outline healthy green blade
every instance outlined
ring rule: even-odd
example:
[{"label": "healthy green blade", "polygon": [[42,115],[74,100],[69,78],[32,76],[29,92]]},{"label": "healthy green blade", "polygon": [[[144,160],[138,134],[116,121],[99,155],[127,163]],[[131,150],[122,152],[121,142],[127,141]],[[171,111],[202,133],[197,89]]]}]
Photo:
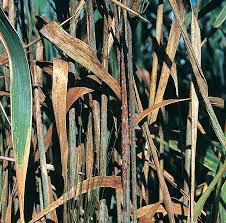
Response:
[{"label": "healthy green blade", "polygon": [[225,163],[221,166],[216,175],[210,184],[207,189],[202,195],[199,199],[195,206],[194,215],[193,221],[195,222],[200,214],[205,204],[211,193],[214,189],[216,185],[219,180],[223,175],[225,171],[226,167],[226,161],[223,162]]},{"label": "healthy green blade", "polygon": [[25,183],[30,147],[31,130],[32,114],[32,101],[31,84],[29,68],[24,49],[21,40],[16,32],[10,24],[7,18],[4,14],[2,10],[0,10],[0,38],[3,44],[6,49],[9,59],[10,73],[10,91],[11,113],[11,125],[13,148],[14,152],[14,156],[16,163],[16,169],[20,202],[20,206],[21,222],[24,222],[23,218],[24,196]]},{"label": "healthy green blade", "polygon": [[214,28],[218,28],[222,25],[226,18],[226,5],[225,3],[224,7],[221,12],[220,12],[213,25]]}]

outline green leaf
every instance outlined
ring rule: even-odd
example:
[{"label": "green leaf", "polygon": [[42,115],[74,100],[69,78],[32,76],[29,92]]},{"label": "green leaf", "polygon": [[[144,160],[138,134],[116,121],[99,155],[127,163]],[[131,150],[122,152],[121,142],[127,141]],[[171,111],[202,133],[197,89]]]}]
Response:
[{"label": "green leaf", "polygon": [[226,191],[226,182],[225,182],[221,189],[220,199],[219,204],[219,217],[218,215],[219,219],[218,218],[219,222],[223,222],[224,220],[225,218],[226,220],[226,209],[225,205]]},{"label": "green leaf", "polygon": [[[204,155],[202,148],[199,148],[198,147],[196,156],[198,163],[204,166],[211,171],[216,172],[220,162],[213,151],[212,146],[208,146],[205,150]],[[167,153],[167,157],[173,151],[169,151],[172,150],[177,152],[180,154],[181,152],[179,148],[178,147],[178,141],[170,139],[167,141],[163,141],[165,148],[166,146],[165,151]],[[156,136],[155,135],[155,140],[158,142],[160,142],[160,138]],[[170,148],[170,150],[167,150],[167,148]]]},{"label": "green leaf", "polygon": [[29,68],[25,52],[21,41],[18,35],[9,22],[7,18],[4,14],[2,10],[0,10],[0,31],[1,35],[0,38],[3,44],[6,49],[9,59],[10,73],[10,91],[11,113],[11,125],[13,148],[14,152],[14,156],[16,163],[16,169],[20,203],[21,222],[23,222],[24,193],[27,168],[28,164],[28,160],[30,149],[31,130],[32,116],[32,101],[31,84]]},{"label": "green leaf", "polygon": [[223,165],[220,168],[218,172],[210,184],[207,189],[202,195],[199,199],[195,206],[194,215],[193,221],[195,222],[199,215],[200,215],[203,208],[212,191],[213,191],[216,185],[219,180],[223,175],[225,171],[226,167],[226,160]]},{"label": "green leaf", "polygon": [[226,5],[225,3],[224,7],[219,14],[215,21],[213,25],[214,28],[218,28],[222,25],[226,18]]},{"label": "green leaf", "polygon": [[220,161],[218,159],[213,151],[214,150],[210,147],[208,147],[204,155],[200,154],[196,155],[199,157],[197,157],[200,163],[204,166],[210,170],[214,172],[216,172]]}]

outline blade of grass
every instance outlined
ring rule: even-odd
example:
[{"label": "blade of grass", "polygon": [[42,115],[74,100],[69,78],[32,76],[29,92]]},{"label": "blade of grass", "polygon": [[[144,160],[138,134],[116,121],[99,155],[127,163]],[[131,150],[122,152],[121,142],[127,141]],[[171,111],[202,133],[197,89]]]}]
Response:
[{"label": "blade of grass", "polygon": [[28,64],[21,40],[13,28],[4,14],[2,10],[0,10],[0,38],[6,50],[9,57],[10,75],[11,80],[10,83],[11,119],[11,124],[13,147],[15,155],[16,165],[17,180],[18,184],[20,212],[20,219],[22,223],[24,222],[24,196],[26,175],[28,163],[28,159],[30,150],[31,128],[32,116],[32,102],[31,85],[30,74]]},{"label": "blade of grass", "polygon": [[75,154],[76,146],[76,131],[75,114],[75,108],[71,108],[69,111],[69,147],[69,186],[72,187],[73,187],[76,181],[76,174],[77,174],[75,170],[76,170],[76,164],[75,160],[76,160]]},{"label": "blade of grass", "polygon": [[218,182],[225,172],[226,168],[226,161],[224,161],[223,165],[222,165],[214,178],[211,182],[207,189],[202,195],[199,199],[196,205],[195,206],[193,219],[194,223],[199,216],[200,215],[203,208],[212,191],[213,191]]},{"label": "blade of grass", "polygon": [[[102,94],[101,97],[101,138],[100,157],[100,175],[105,176],[107,175],[107,160],[108,142],[108,115],[107,117],[108,111],[108,98],[106,94]],[[108,26],[108,12],[109,8],[108,1],[106,0],[104,5],[103,6],[105,9],[104,17],[103,34],[103,39],[102,58],[102,64],[106,71],[108,71],[108,60],[107,58],[109,57],[108,52],[108,39],[109,35]]]},{"label": "blade of grass", "polygon": [[218,28],[222,25],[226,18],[226,3],[216,19],[213,25],[214,28]]},{"label": "blade of grass", "polygon": [[84,95],[90,93],[94,91],[95,90],[85,87],[73,87],[69,89],[67,93],[66,104],[66,110],[68,111],[73,104],[80,98]]},{"label": "blade of grass", "polygon": [[191,183],[190,202],[190,222],[193,223],[194,207],[195,188],[195,166],[196,158],[195,160],[196,153],[196,149],[197,133],[198,115],[198,111],[199,105],[197,95],[195,91],[193,83],[191,83],[191,117],[192,115],[191,124]]},{"label": "blade of grass", "polygon": [[87,138],[86,155],[86,172],[87,178],[91,178],[93,174],[93,170],[94,158],[93,153],[94,155],[93,145],[94,147],[93,142],[92,126],[93,128],[92,120],[93,122],[92,117],[91,113],[90,112],[88,123]]},{"label": "blade of grass", "polygon": [[102,199],[100,202],[100,206],[99,221],[101,223],[107,223],[109,222],[108,209],[106,203],[106,199]]},{"label": "blade of grass", "polygon": [[[194,208],[195,190],[195,175],[196,149],[197,133],[198,117],[199,103],[196,91],[195,90],[193,82],[191,82],[191,182],[190,203],[190,222],[193,223]],[[198,60],[199,66],[201,66],[201,36],[199,27],[197,19],[194,13],[192,7],[192,11],[191,32],[191,39],[192,45],[194,49],[195,54]]]}]

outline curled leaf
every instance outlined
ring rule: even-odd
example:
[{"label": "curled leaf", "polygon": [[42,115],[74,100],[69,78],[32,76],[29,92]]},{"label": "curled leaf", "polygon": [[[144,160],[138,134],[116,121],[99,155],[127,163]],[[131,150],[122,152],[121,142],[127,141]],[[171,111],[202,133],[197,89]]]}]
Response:
[{"label": "curled leaf", "polygon": [[72,89],[71,87],[67,93],[67,105],[66,103],[67,111],[68,111],[75,101],[79,98],[88,93],[90,93],[94,91],[95,90],[85,87],[73,87]]}]

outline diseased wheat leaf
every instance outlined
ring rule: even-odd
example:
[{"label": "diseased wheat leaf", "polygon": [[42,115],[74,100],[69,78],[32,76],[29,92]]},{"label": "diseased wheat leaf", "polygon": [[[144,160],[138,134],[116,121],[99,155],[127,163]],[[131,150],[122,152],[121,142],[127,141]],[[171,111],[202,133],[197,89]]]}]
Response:
[{"label": "diseased wheat leaf", "polygon": [[[140,218],[150,213],[154,214],[157,213],[166,213],[166,211],[164,207],[161,203],[162,202],[156,202],[158,203],[147,205],[142,207],[137,210],[138,216],[138,218]],[[188,214],[188,208],[182,204],[180,203],[173,203],[172,209],[174,213],[178,215],[183,215],[183,213],[186,217]],[[156,210],[155,208],[155,204],[156,205],[158,206]],[[155,213],[153,213],[152,213],[153,211],[154,209]]]},{"label": "diseased wheat leaf", "polygon": [[63,176],[66,181],[67,177],[67,171],[68,149],[67,131],[66,122],[66,112],[67,114],[66,107],[67,90],[68,74],[68,62],[64,61],[60,59],[54,59],[53,62],[53,75],[52,94],[52,98],[53,106],[55,117],[57,129],[59,140],[61,152],[62,170]]},{"label": "diseased wheat leaf", "polygon": [[183,99],[171,99],[165,100],[157,104],[155,104],[149,108],[145,110],[141,113],[136,116],[135,119],[135,123],[137,124],[141,122],[144,118],[150,114],[156,109],[158,109],[166,106],[172,104],[181,102],[190,100],[190,98],[187,98]]},{"label": "diseased wheat leaf", "polygon": [[66,106],[67,110],[68,111],[75,101],[79,98],[88,93],[90,93],[94,91],[94,90],[87,87],[73,87],[72,89],[71,87],[67,93],[67,102]]},{"label": "diseased wheat leaf", "polygon": [[91,71],[99,78],[104,82],[112,89],[116,96],[120,99],[121,95],[120,92],[120,88],[117,82],[104,68],[100,63],[92,50],[87,44],[80,40],[70,35],[64,30],[55,22],[51,22],[42,28],[40,32],[48,39],[54,44],[67,54],[70,57]]},{"label": "diseased wheat leaf", "polygon": [[[155,103],[156,104],[161,102],[163,98],[168,81],[175,56],[179,41],[180,35],[181,35],[181,31],[176,21],[176,19],[174,19],[171,27],[168,41],[166,49],[166,53],[167,57],[165,62],[163,64],[162,68],[159,82],[156,94]],[[178,10],[180,10],[179,18],[183,21],[184,15],[184,4],[182,0],[180,0],[177,6],[176,6]],[[157,109],[152,113],[151,118],[151,122],[155,122],[157,118],[158,112],[159,109]]]}]

